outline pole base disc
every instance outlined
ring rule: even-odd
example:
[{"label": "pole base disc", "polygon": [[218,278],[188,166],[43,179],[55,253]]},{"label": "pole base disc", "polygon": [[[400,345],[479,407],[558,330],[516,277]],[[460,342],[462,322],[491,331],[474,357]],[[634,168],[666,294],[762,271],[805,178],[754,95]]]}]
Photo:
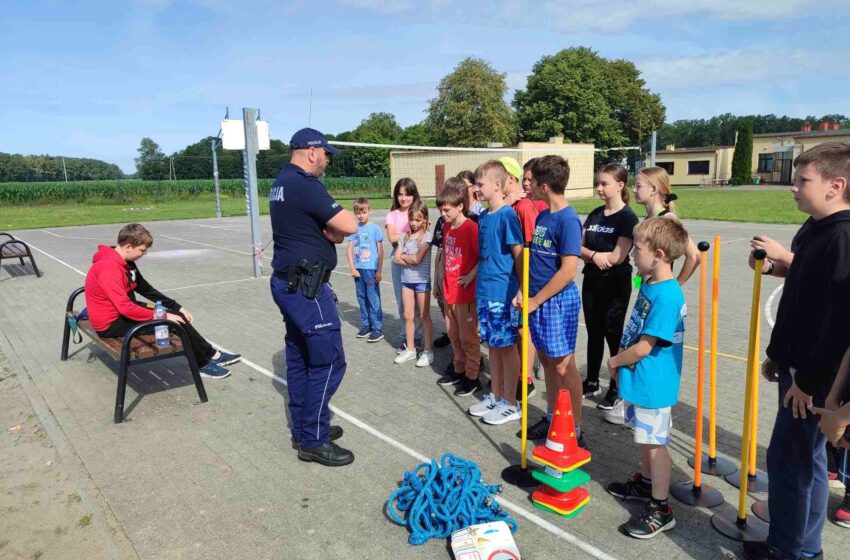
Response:
[{"label": "pole base disc", "polygon": [[725,501],[723,495],[716,489],[704,483],[697,489],[693,485],[693,480],[680,483],[670,486],[670,494],[678,501],[689,506],[711,508],[719,506]]},{"label": "pole base disc", "polygon": [[[709,458],[708,454],[702,454],[701,471],[702,473],[722,477],[733,473],[737,471],[736,465],[727,459],[721,457],[717,457],[714,459]],[[693,468],[695,468],[695,462],[693,457],[688,459],[688,464]]]},{"label": "pole base disc", "polygon": [[[768,493],[768,477],[767,473],[761,470],[757,470],[755,476],[747,476],[748,481],[747,486],[747,493]],[[740,486],[740,473],[737,469],[736,472],[729,475],[725,476],[726,481],[738,489]]]},{"label": "pole base disc", "polygon": [[729,538],[738,541],[765,541],[768,535],[769,525],[758,519],[753,516],[747,516],[742,522],[738,518],[736,509],[728,508],[713,515],[711,519],[712,526],[720,533]]},{"label": "pole base disc", "polygon": [[770,523],[770,517],[767,500],[759,500],[753,504],[751,509],[755,516],[766,523]]},{"label": "pole base disc", "polygon": [[533,478],[531,468],[522,469],[521,465],[513,465],[502,470],[501,477],[505,483],[521,488],[534,488],[541,484]]}]

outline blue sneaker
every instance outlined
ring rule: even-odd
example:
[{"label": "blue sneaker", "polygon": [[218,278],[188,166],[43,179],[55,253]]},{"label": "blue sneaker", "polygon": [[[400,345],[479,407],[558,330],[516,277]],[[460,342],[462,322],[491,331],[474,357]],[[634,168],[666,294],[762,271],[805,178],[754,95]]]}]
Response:
[{"label": "blue sneaker", "polygon": [[370,335],[371,331],[369,327],[362,327],[358,332],[356,336],[358,338],[364,338]]},{"label": "blue sneaker", "polygon": [[204,366],[200,368],[200,375],[203,377],[221,379],[228,377],[230,375],[230,371],[213,361],[211,361]]},{"label": "blue sneaker", "polygon": [[226,366],[231,365],[240,361],[241,359],[241,354],[236,354],[228,353],[220,350],[220,355],[218,359],[214,359],[210,360],[220,366]]},{"label": "blue sneaker", "polygon": [[384,337],[383,333],[380,331],[372,331],[369,335],[367,341],[367,342],[372,343],[377,342],[383,339]]}]

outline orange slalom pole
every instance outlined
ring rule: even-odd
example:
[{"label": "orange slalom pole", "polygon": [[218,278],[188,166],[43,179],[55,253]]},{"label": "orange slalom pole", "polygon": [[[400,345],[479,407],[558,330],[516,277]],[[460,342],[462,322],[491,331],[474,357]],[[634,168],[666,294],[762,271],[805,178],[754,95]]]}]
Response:
[{"label": "orange slalom pole", "polygon": [[703,415],[705,364],[705,326],[706,304],[707,270],[706,271],[708,243],[702,241],[699,245],[700,255],[700,282],[699,295],[698,358],[697,392],[695,446],[694,455],[695,460],[693,485],[696,489],[701,487],[703,431]]},{"label": "orange slalom pole", "polygon": [[720,253],[720,237],[715,235],[714,242],[712,289],[711,318],[710,364],[709,371],[710,382],[709,395],[709,458],[713,463],[716,459],[716,378],[717,356],[717,340],[719,293]]}]

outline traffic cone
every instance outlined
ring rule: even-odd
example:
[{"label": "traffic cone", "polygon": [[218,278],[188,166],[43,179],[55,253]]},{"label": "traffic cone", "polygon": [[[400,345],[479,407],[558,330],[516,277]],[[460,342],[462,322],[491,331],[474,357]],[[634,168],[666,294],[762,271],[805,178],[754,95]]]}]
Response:
[{"label": "traffic cone", "polygon": [[563,472],[547,466],[544,470],[534,469],[531,474],[533,478],[542,484],[550,487],[560,492],[569,492],[582,485],[590,481],[590,475],[580,469],[575,469],[569,472]]},{"label": "traffic cone", "polygon": [[579,487],[569,492],[560,492],[554,489],[544,485],[535,490],[532,495],[532,501],[534,505],[540,509],[546,510],[568,518],[575,517],[589,503],[590,499],[589,493],[586,489]]},{"label": "traffic cone", "polygon": [[537,445],[532,452],[532,458],[542,464],[563,472],[571,471],[589,462],[591,458],[589,451],[579,447],[578,443],[569,391],[561,389],[558,394],[555,410],[545,445]]}]

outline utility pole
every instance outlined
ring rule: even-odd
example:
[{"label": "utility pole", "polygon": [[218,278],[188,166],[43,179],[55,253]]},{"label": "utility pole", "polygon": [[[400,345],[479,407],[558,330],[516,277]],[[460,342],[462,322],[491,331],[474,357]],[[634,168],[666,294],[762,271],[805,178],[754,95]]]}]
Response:
[{"label": "utility pole", "polygon": [[222,218],[220,194],[219,172],[217,162],[217,152],[216,154],[218,139],[215,138],[211,140],[212,161],[215,192],[216,210],[216,218]]},{"label": "utility pole", "polygon": [[66,184],[68,182],[67,169],[66,170],[65,159],[63,155],[62,159],[64,176]]},{"label": "utility pole", "polygon": [[650,159],[650,166],[656,166],[656,148],[657,132],[653,129],[651,136]]},{"label": "utility pole", "polygon": [[258,143],[256,123],[257,110],[252,108],[243,108],[243,121],[245,140],[245,149],[243,153],[243,169],[246,186],[246,194],[247,210],[250,218],[253,253],[253,266],[254,278],[262,277],[262,266],[261,255],[262,245],[259,221],[259,208],[256,163],[256,159],[258,152]]}]

